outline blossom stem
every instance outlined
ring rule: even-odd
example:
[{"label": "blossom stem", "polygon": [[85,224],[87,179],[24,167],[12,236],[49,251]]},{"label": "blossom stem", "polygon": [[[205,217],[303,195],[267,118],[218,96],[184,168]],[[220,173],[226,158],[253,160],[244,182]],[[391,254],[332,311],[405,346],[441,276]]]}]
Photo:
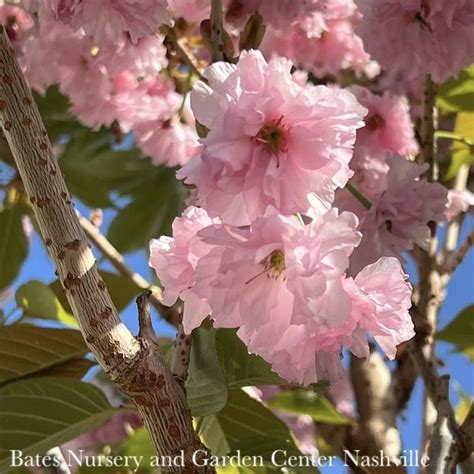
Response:
[{"label": "blossom stem", "polygon": [[474,229],[472,229],[461,246],[459,248],[456,254],[454,254],[451,258],[446,264],[444,268],[444,272],[448,274],[452,274],[458,267],[462,262],[472,246],[474,245]]},{"label": "blossom stem", "polygon": [[184,43],[182,39],[178,37],[176,31],[172,28],[166,25],[162,26],[162,33],[166,35],[165,44],[168,43],[174,50],[176,54],[188,67],[191,72],[202,80],[202,76],[198,60]]},{"label": "blossom stem", "polygon": [[367,209],[371,209],[372,205],[371,201],[368,199],[358,190],[351,184],[347,182],[346,187],[346,189]]}]

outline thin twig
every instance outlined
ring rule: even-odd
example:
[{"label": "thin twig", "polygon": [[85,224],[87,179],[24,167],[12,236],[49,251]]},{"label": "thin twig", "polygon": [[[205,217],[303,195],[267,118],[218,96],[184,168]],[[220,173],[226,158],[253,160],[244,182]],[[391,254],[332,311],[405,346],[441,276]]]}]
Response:
[{"label": "thin twig", "polygon": [[435,140],[436,118],[435,114],[436,94],[436,84],[432,81],[430,76],[428,74],[425,78],[423,93],[423,114],[420,131],[421,139],[421,147],[419,159],[420,163],[427,163],[430,165],[431,173],[428,179],[435,180],[437,172],[435,160],[435,150],[436,144]]},{"label": "thin twig", "polygon": [[134,272],[127,264],[124,258],[120,253],[100,231],[100,229],[87,219],[79,214],[79,221],[88,238],[102,254],[114,267],[119,273],[128,278],[137,286],[144,290],[152,290],[148,300],[162,316],[171,324],[178,326],[180,319],[180,313],[176,307],[169,307],[163,304],[161,294],[161,289],[150,283],[138,273]]},{"label": "thin twig", "polygon": [[139,321],[139,332],[138,336],[141,338],[146,339],[155,343],[158,344],[158,340],[154,331],[148,306],[148,301],[152,293],[150,290],[140,295],[136,298],[136,302],[138,311]]},{"label": "thin twig", "polygon": [[456,465],[460,463],[463,472],[474,472],[467,469],[472,468],[471,454],[474,450],[474,404],[471,404],[470,410],[455,436],[449,452],[448,467],[448,472],[451,474],[455,474],[456,470]]},{"label": "thin twig", "polygon": [[[451,474],[449,463],[451,462],[449,453],[454,449],[453,444],[457,441],[459,444],[460,436],[460,429],[456,421],[454,411],[449,401],[449,375],[439,376],[437,371],[432,362],[427,360],[422,351],[419,347],[410,346],[408,350],[410,355],[417,370],[424,382],[427,393],[437,411],[437,419],[434,425],[432,433],[430,437],[430,444],[428,450],[428,455],[430,459],[430,463],[427,469],[427,474]],[[458,462],[463,461],[462,470],[468,472],[474,472],[474,466],[471,459],[463,459],[459,458]],[[463,442],[462,446],[466,446]],[[461,449],[460,452],[465,453]]]},{"label": "thin twig", "polygon": [[165,35],[165,44],[169,43],[178,56],[189,68],[195,75],[201,79],[203,79],[202,72],[197,59],[182,39],[178,37],[178,36],[174,28],[172,28],[166,25],[162,25],[162,30]]},{"label": "thin twig", "polygon": [[[420,317],[420,321],[415,321],[415,327],[417,331],[421,328],[424,334],[422,338],[416,338],[415,342],[430,361],[434,360],[435,350],[434,334],[436,330],[438,314],[444,295],[445,282],[440,276],[436,258],[437,250],[437,227],[434,222],[431,228],[431,236],[429,252],[421,251],[419,255],[418,265],[420,278],[420,298],[417,313]],[[419,162],[429,165],[428,180],[435,182],[438,178],[438,165],[436,159],[436,142],[435,131],[437,127],[436,104],[436,85],[428,74],[424,80],[423,95],[423,112],[420,129],[421,143]],[[425,397],[423,429],[423,443],[422,447],[423,453],[428,445],[436,413],[430,398],[425,392]]]},{"label": "thin twig", "polygon": [[453,274],[458,267],[463,261],[470,249],[474,244],[474,227],[467,236],[465,240],[458,250],[447,262],[443,269],[444,273],[449,275]]},{"label": "thin twig", "polygon": [[210,17],[211,39],[211,52],[212,62],[221,61],[225,59],[224,48],[224,34],[223,17],[222,0],[211,0],[211,13]]},{"label": "thin twig", "polygon": [[371,201],[364,196],[361,192],[350,183],[348,182],[345,187],[366,209],[371,209],[372,205]]},{"label": "thin twig", "polygon": [[432,399],[435,404],[437,412],[437,418],[432,431],[431,441],[428,450],[429,463],[426,470],[426,474],[448,474],[447,460],[449,456],[449,452],[453,437],[452,433],[449,427],[449,421],[451,409],[449,402],[449,375],[445,375],[436,379],[436,384],[433,390],[435,398]]}]

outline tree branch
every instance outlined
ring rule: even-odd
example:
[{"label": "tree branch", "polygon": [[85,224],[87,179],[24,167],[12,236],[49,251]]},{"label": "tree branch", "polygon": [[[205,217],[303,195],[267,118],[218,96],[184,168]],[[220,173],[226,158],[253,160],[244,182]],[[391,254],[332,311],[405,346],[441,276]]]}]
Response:
[{"label": "tree branch", "polygon": [[373,352],[370,356],[369,360],[361,359],[351,355],[351,376],[359,417],[361,436],[366,445],[364,452],[371,454],[376,454],[382,451],[387,455],[395,457],[401,453],[401,442],[396,423],[396,413],[393,408],[394,404],[393,394],[391,390],[391,374],[382,357],[379,353]]},{"label": "tree branch", "polygon": [[[37,107],[16,60],[14,51],[2,25],[0,31],[0,74],[1,86],[0,109],[1,125],[13,155],[22,180],[31,202],[43,239],[57,270],[59,278],[86,342],[102,367],[136,405],[150,434],[151,440],[158,455],[173,455],[183,450],[187,466],[191,467],[191,455],[197,449],[204,449],[193,428],[192,419],[183,389],[176,381],[164,362],[157,346],[146,339],[134,337],[121,321],[105,285],[98,272],[95,259],[75,212],[73,203],[52,150],[50,142]],[[215,472],[208,468],[198,468],[193,465],[194,472]],[[181,472],[183,468],[169,467],[167,472]]]},{"label": "tree branch", "polygon": [[430,76],[426,75],[423,91],[423,113],[420,132],[421,138],[421,147],[419,159],[420,163],[426,163],[430,164],[431,174],[428,179],[436,180],[437,176],[437,172],[435,160],[435,147],[436,143],[435,139],[436,121],[435,113],[436,97],[436,84],[432,81]]},{"label": "tree branch", "polygon": [[463,243],[459,248],[457,252],[449,259],[443,269],[443,272],[449,275],[453,274],[458,267],[462,262],[472,246],[474,245],[474,227],[468,235]]},{"label": "tree branch", "polygon": [[211,0],[210,30],[211,44],[211,52],[212,62],[221,61],[225,59],[224,49],[224,34],[223,17],[222,0]]},{"label": "tree branch", "polygon": [[471,463],[471,454],[474,450],[474,404],[471,404],[470,410],[455,436],[449,452],[448,460],[447,462],[449,474],[455,474],[457,464],[461,464],[462,471],[473,472],[466,470],[473,467]]},{"label": "tree branch", "polygon": [[165,45],[168,44],[170,45],[177,55],[189,68],[198,78],[203,79],[201,69],[199,63],[197,59],[189,49],[187,45],[178,36],[174,28],[172,28],[166,25],[162,25],[162,31],[165,35]]},{"label": "tree branch", "polygon": [[180,313],[175,306],[169,307],[162,303],[161,289],[149,282],[139,274],[133,271],[127,264],[123,257],[100,231],[100,229],[87,219],[79,215],[80,224],[90,241],[114,267],[119,273],[128,278],[136,285],[143,290],[152,290],[148,300],[162,316],[171,324],[177,327],[181,318]]},{"label": "tree branch", "polygon": [[[463,472],[474,473],[474,464],[469,457],[470,453],[466,456],[466,452],[472,444],[474,439],[474,418],[467,417],[464,425],[466,425],[463,431],[458,427],[453,409],[449,401],[449,375],[440,376],[432,362],[427,359],[419,347],[410,346],[408,350],[418,372],[424,381],[427,393],[437,411],[437,418],[433,428],[428,449],[428,454],[430,462],[426,472],[430,474],[454,474],[456,464],[462,462]],[[454,462],[454,471],[451,469]],[[472,408],[470,413],[472,417]]]}]

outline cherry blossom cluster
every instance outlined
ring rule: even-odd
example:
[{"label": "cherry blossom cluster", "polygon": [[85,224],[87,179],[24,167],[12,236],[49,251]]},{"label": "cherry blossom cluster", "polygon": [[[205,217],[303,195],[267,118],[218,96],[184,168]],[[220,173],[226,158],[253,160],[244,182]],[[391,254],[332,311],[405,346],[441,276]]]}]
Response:
[{"label": "cherry blossom cluster", "polygon": [[169,75],[163,73],[168,63],[166,47],[162,44],[164,38],[158,31],[161,24],[170,22],[166,0],[150,0],[146,1],[116,0],[99,1],[95,0],[50,0],[45,2],[23,1],[25,9],[18,5],[5,5],[0,7],[0,17],[8,32],[30,85],[41,94],[51,85],[58,84],[60,92],[69,98],[72,113],[84,124],[94,129],[104,126],[117,130],[123,134],[133,132],[136,142],[155,164],[182,165],[190,159],[197,142],[194,120],[185,97],[176,91],[175,84]]},{"label": "cherry blossom cluster", "polygon": [[[425,74],[440,83],[474,61],[474,0],[222,0],[226,44],[225,60],[211,65],[205,22],[211,13],[209,0],[27,0],[0,6],[0,21],[4,24],[30,85],[42,94],[53,84],[69,99],[71,112],[84,124],[96,130],[103,126],[133,135],[136,142],[155,164],[181,167],[176,174],[191,190],[188,209],[174,221],[173,236],[152,240],[150,261],[164,288],[164,304],[173,305],[179,297],[184,303],[183,327],[188,334],[210,316],[215,327],[234,328],[252,353],[259,354],[284,378],[306,385],[324,378],[335,382],[345,376],[340,357],[344,348],[363,358],[369,354],[368,337],[373,337],[388,357],[394,359],[398,345],[414,335],[410,314],[411,289],[403,270],[404,255],[416,247],[426,248],[434,223],[451,218],[474,202],[469,192],[453,192],[425,178],[428,165],[415,162],[419,147],[414,132]],[[259,50],[247,50],[240,37],[259,12],[266,28]],[[180,53],[164,39],[171,30],[185,48]]]},{"label": "cherry blossom cluster", "polygon": [[362,240],[357,215],[332,208],[336,190],[344,187],[352,175],[350,164],[358,132],[363,127],[367,111],[349,90],[301,83],[291,75],[292,63],[278,56],[267,62],[259,51],[241,53],[239,64],[215,63],[203,74],[207,82],[198,82],[192,91],[191,104],[196,119],[210,131],[202,140],[199,154],[178,172],[178,176],[195,187],[194,203],[173,225],[173,238],[165,237],[152,241],[150,263],[155,269],[165,289],[165,304],[173,304],[178,297],[184,302],[184,328],[189,333],[210,314],[216,327],[238,327],[238,334],[250,350],[271,363],[274,370],[287,379],[306,384],[322,379],[337,380],[342,375],[341,350],[345,347],[360,357],[368,356],[367,333],[374,337],[390,358],[395,357],[397,345],[413,336],[413,326],[409,314],[411,290],[398,259],[385,256],[366,266],[353,277],[349,273],[352,255]]},{"label": "cherry blossom cluster", "polygon": [[363,39],[367,49],[382,66],[393,75],[403,75],[405,80],[415,79],[425,74],[429,74],[435,82],[440,83],[472,63],[474,55],[474,2],[470,0],[356,0],[363,18],[356,30]]}]

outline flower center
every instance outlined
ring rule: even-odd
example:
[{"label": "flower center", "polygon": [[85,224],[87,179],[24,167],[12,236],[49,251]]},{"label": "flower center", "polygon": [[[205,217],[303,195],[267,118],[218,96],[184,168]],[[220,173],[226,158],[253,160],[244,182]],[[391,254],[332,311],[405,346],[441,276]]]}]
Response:
[{"label": "flower center", "polygon": [[248,284],[255,280],[262,275],[266,274],[268,279],[277,279],[284,273],[285,267],[285,257],[283,251],[279,250],[275,250],[263,260],[262,259],[261,263],[265,269],[254,276],[245,283]]},{"label": "flower center", "polygon": [[280,117],[279,119],[272,121],[267,124],[260,130],[255,138],[258,143],[265,147],[268,152],[276,156],[281,152],[286,152],[288,148],[288,132],[289,128],[283,124],[283,117]]},{"label": "flower center", "polygon": [[376,114],[373,115],[367,119],[366,124],[367,128],[373,131],[374,131],[383,127],[385,123],[385,121],[380,115]]},{"label": "flower center", "polygon": [[285,269],[285,258],[284,253],[280,250],[276,250],[271,253],[263,262],[265,269],[270,272],[278,274],[278,277]]}]

